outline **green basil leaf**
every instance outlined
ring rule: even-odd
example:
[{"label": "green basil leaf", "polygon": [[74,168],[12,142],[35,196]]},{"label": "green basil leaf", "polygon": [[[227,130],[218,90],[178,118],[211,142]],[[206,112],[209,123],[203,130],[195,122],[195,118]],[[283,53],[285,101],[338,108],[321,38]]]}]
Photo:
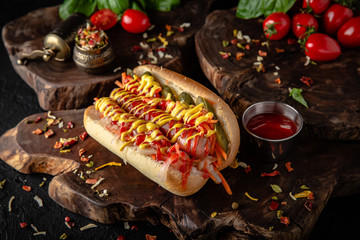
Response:
[{"label": "green basil leaf", "polygon": [[290,91],[289,96],[290,96],[295,100],[302,104],[303,105],[307,108],[308,108],[307,102],[306,102],[301,93],[304,90],[297,88],[292,88]]},{"label": "green basil leaf", "polygon": [[96,0],[64,0],[63,4],[60,5],[59,11],[59,15],[62,20],[64,20],[68,18],[71,14],[78,12],[85,14],[86,16],[90,16],[94,11],[96,6]]},{"label": "green basil leaf", "polygon": [[179,5],[181,1],[179,0],[146,0],[147,7],[150,9],[158,11],[170,11],[175,7]]},{"label": "green basil leaf", "polygon": [[262,16],[262,15],[267,16],[275,12],[283,12],[285,13],[295,4],[296,0],[239,0],[238,7],[237,6],[236,16],[240,18],[247,19],[256,18]]},{"label": "green basil leaf", "polygon": [[261,5],[262,0],[239,0],[238,6],[236,12],[236,17],[238,17],[244,19],[248,19],[260,17],[263,13],[262,10],[262,3]]},{"label": "green basil leaf", "polygon": [[117,14],[123,13],[125,10],[129,8],[130,4],[129,5],[129,0],[97,0],[97,5],[98,9],[103,9],[105,8],[110,9]]}]

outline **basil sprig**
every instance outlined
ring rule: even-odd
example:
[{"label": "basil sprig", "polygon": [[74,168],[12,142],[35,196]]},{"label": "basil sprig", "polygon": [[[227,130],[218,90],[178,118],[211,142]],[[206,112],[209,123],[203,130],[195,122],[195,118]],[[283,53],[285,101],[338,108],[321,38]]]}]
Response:
[{"label": "basil sprig", "polygon": [[297,0],[239,0],[238,7],[237,6],[236,16],[243,19],[250,19],[259,17],[263,15],[266,16],[270,15],[271,13],[278,12],[282,12],[286,13],[294,4]]},{"label": "basil sprig", "polygon": [[93,13],[98,9],[103,9],[105,8],[110,9],[117,14],[121,15],[125,10],[130,8],[139,10],[144,11],[147,9],[158,11],[170,11],[179,5],[181,0],[64,0],[63,4],[60,5],[59,13],[60,17],[64,20],[68,18],[72,13],[78,12],[82,13],[89,17]]}]

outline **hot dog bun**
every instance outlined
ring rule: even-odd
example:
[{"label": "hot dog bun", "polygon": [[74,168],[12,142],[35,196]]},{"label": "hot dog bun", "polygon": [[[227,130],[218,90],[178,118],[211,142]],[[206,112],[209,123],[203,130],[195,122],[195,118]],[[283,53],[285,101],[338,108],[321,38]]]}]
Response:
[{"label": "hot dog bun", "polygon": [[193,194],[198,191],[204,186],[208,179],[203,178],[201,172],[197,171],[190,174],[185,187],[181,186],[182,177],[181,173],[170,166],[167,171],[164,171],[162,164],[151,159],[151,157],[143,154],[138,151],[137,147],[133,146],[128,146],[123,149],[125,150],[120,151],[120,147],[123,143],[117,136],[105,127],[104,123],[100,122],[101,118],[101,113],[96,110],[94,106],[90,106],[85,110],[84,117],[84,126],[89,135],[109,150],[134,167],[148,178],[155,182],[168,191],[180,196],[187,196]]},{"label": "hot dog bun", "polygon": [[221,170],[229,166],[236,156],[239,148],[240,142],[240,132],[238,122],[233,112],[229,106],[216,94],[201,84],[185,76],[165,68],[154,65],[143,65],[136,67],[133,71],[136,75],[141,76],[146,72],[150,72],[161,85],[165,84],[169,86],[175,92],[175,94],[179,94],[183,91],[189,93],[192,97],[194,101],[198,96],[202,96],[212,103],[217,115],[217,116],[221,123],[229,141],[227,156],[228,156],[227,160],[223,162],[219,169]]},{"label": "hot dog bun", "polygon": [[[154,160],[147,153],[147,155],[135,145],[128,145],[122,150],[120,150],[124,142],[121,141],[118,135],[109,129],[110,121],[106,122],[106,118],[102,118],[102,114],[93,106],[89,106],[84,113],[84,126],[89,135],[115,154],[130,164],[151,180],[157,183],[162,187],[170,192],[180,196],[187,196],[195,193],[201,189],[209,179],[204,172],[194,167],[192,167],[189,175],[184,186],[183,175],[179,170],[172,167]],[[214,93],[199,83],[178,73],[153,65],[142,65],[134,69],[134,74],[141,76],[146,72],[150,72],[159,83],[168,85],[177,95],[184,91],[190,94],[194,101],[198,96],[202,96],[212,103],[218,118],[222,125],[228,140],[228,144],[227,159],[223,161],[220,167],[217,168],[220,170],[226,168],[235,159],[240,143],[240,132],[238,123],[236,118],[229,106],[219,97]]]}]

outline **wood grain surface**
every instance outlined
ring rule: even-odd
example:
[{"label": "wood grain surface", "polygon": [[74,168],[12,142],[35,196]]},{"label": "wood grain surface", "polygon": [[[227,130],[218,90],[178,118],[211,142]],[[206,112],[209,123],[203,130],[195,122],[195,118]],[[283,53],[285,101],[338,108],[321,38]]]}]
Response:
[{"label": "wood grain surface", "polygon": [[[118,24],[113,28],[107,31],[111,44],[116,56],[114,66],[112,70],[97,75],[90,75],[78,69],[72,59],[62,62],[52,60],[45,62],[41,59],[29,61],[26,65],[18,65],[17,61],[23,53],[29,53],[34,50],[43,48],[44,36],[58,26],[62,22],[58,14],[59,6],[38,9],[31,12],[26,15],[6,24],[2,30],[2,37],[14,69],[21,77],[37,94],[40,106],[45,110],[79,109],[90,105],[93,98],[101,95],[108,94],[114,86],[113,82],[120,77],[120,72],[112,72],[114,68],[120,67],[123,69],[136,67],[141,62],[150,62],[154,60],[147,55],[149,51],[153,51],[157,64],[179,72],[191,71],[195,65],[191,61],[194,57],[194,35],[200,29],[204,22],[212,1],[183,1],[181,6],[170,12],[148,12],[150,19],[155,27],[151,30],[147,31],[148,39],[160,36],[165,37],[168,42],[164,55],[168,54],[172,58],[160,57],[155,49],[163,44],[158,40],[154,43],[149,43],[149,48],[133,51],[134,46],[146,41],[142,34],[132,34],[127,32]],[[169,24],[174,32],[170,37],[166,37],[165,24]],[[185,27],[183,32],[176,30],[184,23],[189,23],[190,27]]]},{"label": "wood grain surface", "polygon": [[[304,52],[297,43],[295,38],[290,34],[282,40],[269,42],[269,47],[262,45],[266,40],[262,30],[262,24],[261,19],[243,20],[235,17],[235,10],[218,10],[209,14],[204,25],[196,35],[195,40],[196,50],[201,67],[206,76],[236,113],[240,116],[249,105],[257,102],[271,100],[285,102],[293,106],[302,114],[305,123],[303,131],[310,136],[327,139],[360,140],[360,95],[358,91],[360,87],[360,48],[342,49],[342,53],[338,59],[328,62],[319,62],[305,66],[306,60]],[[250,49],[243,49],[231,43],[227,46],[223,47],[223,41],[230,41],[237,38],[233,35],[234,28],[240,31],[252,39],[248,44],[245,40],[237,40],[244,46],[249,45]],[[302,95],[308,104],[309,108],[303,106],[289,97],[289,88],[299,88],[303,90]],[[310,87],[299,80],[304,76],[310,78],[314,81]],[[259,66],[253,64],[260,61],[264,67],[264,72],[255,70]],[[231,57],[225,60],[219,52],[230,53]],[[236,52],[241,52],[245,54],[240,60],[236,60]],[[262,57],[259,61],[259,49],[268,55]],[[292,39],[295,43],[289,44],[287,39]],[[280,85],[274,81],[279,78],[281,81]]]},{"label": "wood grain surface", "polygon": [[[82,124],[83,110],[53,111],[54,116],[63,120],[66,131],[56,125],[50,127],[56,134],[47,139],[42,135],[34,135],[31,131],[44,127],[47,117],[45,112],[27,117],[14,128],[3,134],[0,139],[0,158],[15,169],[23,173],[47,173],[55,176],[49,184],[49,195],[55,202],[69,210],[103,223],[110,223],[125,220],[146,220],[156,224],[162,224],[170,228],[179,239],[230,239],[235,237],[252,238],[302,239],[308,236],[331,195],[345,196],[357,192],[360,188],[360,166],[358,148],[360,143],[354,142],[312,140],[303,135],[297,141],[293,152],[288,158],[278,163],[279,176],[271,177],[261,177],[262,172],[272,172],[275,163],[263,162],[246,143],[241,146],[238,160],[249,164],[252,170],[247,174],[242,167],[224,169],[223,174],[233,191],[233,196],[227,195],[221,185],[217,185],[210,181],[197,193],[188,197],[178,197],[164,190],[100,145],[90,137],[79,141],[70,148],[72,152],[62,153],[53,147],[58,139],[78,136],[85,131]],[[290,220],[288,227],[280,222],[276,212],[269,209],[273,196],[278,197],[279,208]],[[288,193],[296,194],[303,191],[299,186],[306,185],[314,194],[314,199],[299,198],[295,202]],[[82,147],[86,150],[85,156],[92,155],[93,167],[87,167],[77,154]],[[104,177],[103,182],[94,189],[84,181],[88,178],[98,179]],[[94,172],[95,168],[107,162],[121,162],[122,166],[109,166]],[[282,193],[274,193],[269,184],[275,184],[282,188]],[[294,171],[288,172],[283,164],[290,161]],[[36,119],[41,116],[42,122],[28,124],[24,122]],[[109,195],[105,197],[98,196],[104,189],[108,190]],[[73,122],[75,127],[71,129],[66,128],[68,121]],[[307,201],[313,204],[310,211],[304,205]],[[255,201],[245,196],[245,192],[259,200]],[[236,209],[231,208],[233,201],[240,206]]]}]

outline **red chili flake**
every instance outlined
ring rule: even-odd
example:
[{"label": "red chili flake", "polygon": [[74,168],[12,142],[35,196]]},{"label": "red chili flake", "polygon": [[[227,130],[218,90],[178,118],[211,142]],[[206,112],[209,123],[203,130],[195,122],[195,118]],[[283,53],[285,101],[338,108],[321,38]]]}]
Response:
[{"label": "red chili flake", "polygon": [[26,222],[22,222],[21,224],[20,222],[20,227],[24,229],[25,228],[27,227],[27,223]]},{"label": "red chili flake", "polygon": [[292,38],[288,38],[287,41],[287,42],[289,45],[293,45],[293,44],[297,43],[297,40]]},{"label": "red chili flake", "polygon": [[230,53],[224,52],[219,52],[223,59],[227,59],[232,55]]},{"label": "red chili flake", "polygon": [[281,80],[282,79],[278,78],[275,80],[275,84],[276,83],[280,85],[281,84]]},{"label": "red chili flake", "polygon": [[245,47],[246,50],[250,50],[250,45],[248,44],[246,44]]},{"label": "red chili flake", "polygon": [[282,216],[280,219],[280,222],[286,225],[287,227],[290,223],[290,219],[287,217]]},{"label": "red chili flake", "polygon": [[248,164],[246,168],[244,168],[245,173],[249,173],[251,170],[250,164],[249,166]]},{"label": "red chili flake", "polygon": [[119,235],[117,239],[118,240],[125,240],[125,236],[121,235]]},{"label": "red chili flake", "polygon": [[31,190],[31,188],[32,187],[26,185],[22,186],[22,189],[28,192],[32,191]]},{"label": "red chili flake", "polygon": [[86,179],[85,183],[87,184],[91,184],[92,185],[96,183],[97,181],[97,179],[92,179],[88,178],[90,179]]},{"label": "red chili flake", "polygon": [[280,172],[277,170],[272,171],[274,172],[268,173],[263,172],[265,173],[261,173],[261,177],[271,177],[275,176],[280,175]]},{"label": "red chili flake", "polygon": [[279,53],[285,52],[285,50],[283,49],[275,48],[276,52]]},{"label": "red chili flake", "polygon": [[171,31],[172,27],[171,25],[166,24],[165,27],[167,31]]},{"label": "red chili flake", "polygon": [[85,157],[81,157],[80,160],[83,162],[87,162],[85,163],[89,162],[89,158]]},{"label": "red chili flake", "polygon": [[70,222],[71,221],[70,217],[66,216],[64,220],[66,221],[64,222]]},{"label": "red chili flake", "polygon": [[233,39],[229,42],[233,45],[236,45],[237,43],[237,39]]},{"label": "red chili flake", "polygon": [[69,140],[71,141],[65,142],[63,144],[63,149],[69,148],[70,146],[74,145],[77,141],[73,139]]},{"label": "red chili flake", "polygon": [[138,227],[134,225],[132,227],[131,225],[131,230],[133,230],[138,231]]},{"label": "red chili flake", "polygon": [[288,203],[284,201],[280,203],[282,204],[280,205],[287,205]]},{"label": "red chili flake", "polygon": [[270,210],[274,211],[275,209],[276,211],[279,205],[279,203],[275,201],[272,201],[270,205]]},{"label": "red chili flake", "polygon": [[39,115],[35,121],[35,123],[37,123],[41,121],[42,119]]},{"label": "red chili flake", "polygon": [[315,199],[313,192],[312,192],[308,195],[307,199],[311,200]]},{"label": "red chili flake", "polygon": [[258,50],[258,52],[259,56],[263,56],[261,57],[267,56],[267,52],[260,50]]},{"label": "red chili flake", "polygon": [[79,151],[79,157],[80,157],[87,151],[83,148],[81,148]]},{"label": "red chili flake", "polygon": [[131,51],[136,52],[140,51],[143,49],[138,45],[134,45],[131,49]]},{"label": "red chili flake", "polygon": [[161,51],[159,52],[165,52],[166,50],[166,48],[162,47],[160,47],[156,49],[156,53],[157,52]]},{"label": "red chili flake", "polygon": [[242,52],[237,52],[236,55],[236,60],[238,60],[238,61],[242,59],[242,57],[246,54]]},{"label": "red chili flake", "polygon": [[178,29],[179,32],[184,32],[184,28],[180,27]]},{"label": "red chili flake", "polygon": [[41,135],[43,132],[43,130],[42,130],[38,128],[39,129],[34,130],[32,133],[36,135]]},{"label": "red chili flake", "polygon": [[145,237],[146,235],[146,240],[156,240],[157,238],[157,236],[146,234]]},{"label": "red chili flake", "polygon": [[285,166],[288,172],[291,172],[295,170],[291,167],[291,162],[287,162],[286,161]]},{"label": "red chili flake", "polygon": [[312,211],[313,203],[310,201],[306,201],[304,204],[305,208],[306,208],[311,212]]},{"label": "red chili flake", "polygon": [[67,128],[70,129],[74,128],[74,126],[73,122],[69,121],[67,125]]},{"label": "red chili flake", "polygon": [[55,150],[56,149],[58,149],[62,148],[63,144],[60,142],[56,141],[54,145]]},{"label": "red chili flake", "polygon": [[53,130],[51,129],[50,129],[44,133],[45,138],[49,138],[55,134]]},{"label": "red chili flake", "polygon": [[86,131],[84,132],[83,133],[79,135],[79,137],[81,140],[85,140],[87,138],[88,134]]},{"label": "red chili flake", "polygon": [[75,222],[69,222],[70,227],[73,228],[75,227]]},{"label": "red chili flake", "polygon": [[300,80],[302,82],[308,86],[309,86],[310,88],[311,84],[313,84],[313,80],[312,79],[308,77],[302,76]]}]

